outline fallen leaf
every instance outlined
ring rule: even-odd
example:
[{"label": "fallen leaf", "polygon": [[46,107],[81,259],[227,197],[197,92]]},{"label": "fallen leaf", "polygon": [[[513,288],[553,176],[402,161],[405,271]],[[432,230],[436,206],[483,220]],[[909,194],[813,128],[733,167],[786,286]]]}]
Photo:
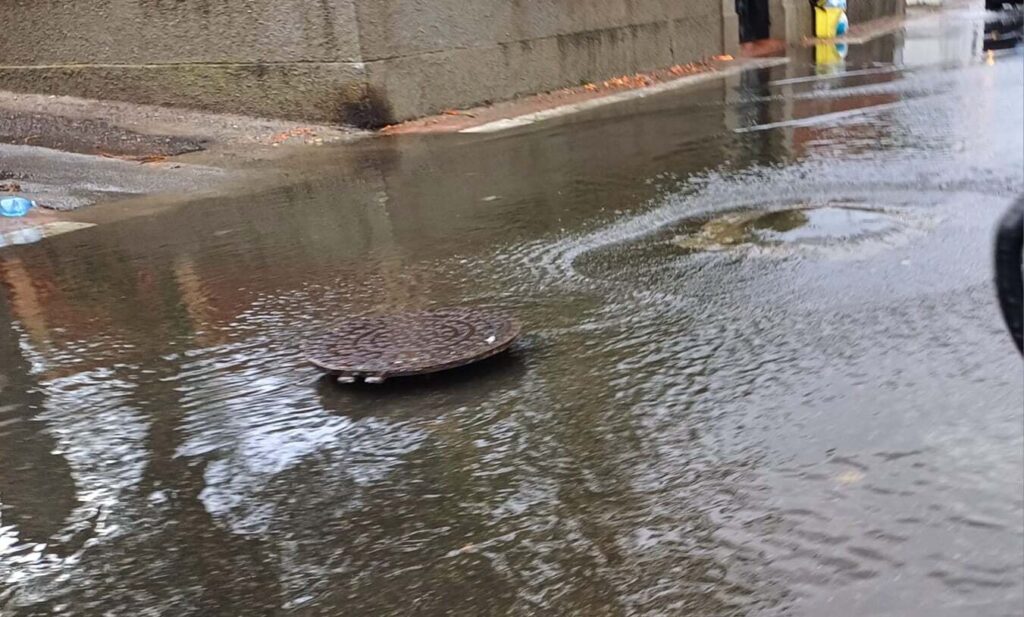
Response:
[{"label": "fallen leaf", "polygon": [[311,137],[317,135],[313,128],[306,127],[299,127],[279,132],[271,136],[270,141],[271,145],[277,145],[293,137],[306,136]]}]

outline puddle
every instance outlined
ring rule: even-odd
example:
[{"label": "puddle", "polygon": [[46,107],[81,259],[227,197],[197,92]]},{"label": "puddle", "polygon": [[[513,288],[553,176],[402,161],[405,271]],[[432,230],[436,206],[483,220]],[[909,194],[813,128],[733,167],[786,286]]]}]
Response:
[{"label": "puddle", "polygon": [[74,153],[130,157],[163,156],[172,156],[204,150],[204,143],[199,140],[169,135],[154,135],[136,132],[99,120],[35,113],[29,114],[0,110],[0,143],[37,146]]},{"label": "puddle", "polygon": [[672,240],[673,244],[689,252],[719,251],[743,245],[778,246],[785,245],[805,245],[826,246],[884,235],[898,230],[901,226],[900,221],[889,213],[858,206],[837,204],[818,207],[805,206],[770,212],[733,212],[709,220],[687,224]]}]

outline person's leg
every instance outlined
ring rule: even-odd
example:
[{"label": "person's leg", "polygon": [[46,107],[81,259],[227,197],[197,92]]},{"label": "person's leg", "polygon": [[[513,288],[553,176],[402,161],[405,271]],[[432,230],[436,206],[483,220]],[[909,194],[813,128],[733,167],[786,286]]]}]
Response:
[{"label": "person's leg", "polygon": [[751,21],[754,27],[754,39],[765,39],[770,37],[770,16],[768,0],[749,0],[752,6],[751,17]]},{"label": "person's leg", "polygon": [[751,34],[748,22],[748,3],[751,0],[735,0],[735,4],[739,27],[739,38],[741,43],[748,42],[751,38]]}]

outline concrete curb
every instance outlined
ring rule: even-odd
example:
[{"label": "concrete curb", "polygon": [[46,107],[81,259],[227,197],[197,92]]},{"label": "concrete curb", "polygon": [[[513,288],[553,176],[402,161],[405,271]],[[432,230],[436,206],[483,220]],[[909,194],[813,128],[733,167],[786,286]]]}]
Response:
[{"label": "concrete curb", "polygon": [[579,113],[598,108],[657,95],[740,73],[746,70],[784,65],[789,62],[789,58],[769,58],[739,62],[732,66],[710,72],[684,77],[642,88],[615,93],[602,97],[556,107],[549,109],[513,117],[493,121],[459,130],[458,133],[473,134],[486,134],[500,132],[528,126],[549,120]]}]

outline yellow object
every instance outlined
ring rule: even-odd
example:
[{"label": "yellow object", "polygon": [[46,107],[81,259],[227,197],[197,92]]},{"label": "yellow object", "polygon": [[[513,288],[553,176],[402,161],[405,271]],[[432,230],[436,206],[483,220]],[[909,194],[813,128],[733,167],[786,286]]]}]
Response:
[{"label": "yellow object", "polygon": [[815,44],[815,65],[831,65],[840,63],[845,59],[844,55],[834,43],[827,44]]},{"label": "yellow object", "polygon": [[838,25],[844,12],[841,8],[823,8],[815,7],[815,36],[820,39],[831,39],[836,37]]}]

